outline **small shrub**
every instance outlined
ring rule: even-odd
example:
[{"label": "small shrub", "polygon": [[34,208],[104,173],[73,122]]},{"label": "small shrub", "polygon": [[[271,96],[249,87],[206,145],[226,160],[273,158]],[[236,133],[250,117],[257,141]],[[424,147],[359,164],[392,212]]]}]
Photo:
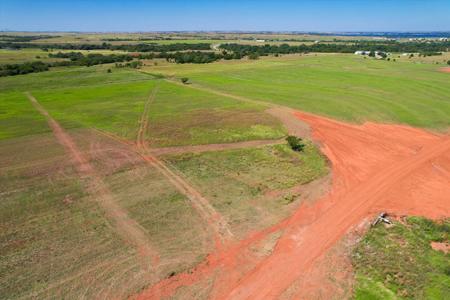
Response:
[{"label": "small shrub", "polygon": [[182,79],[181,77],[181,81],[183,84],[187,84],[189,82],[189,78],[185,77],[183,77]]},{"label": "small shrub", "polygon": [[297,152],[300,152],[304,150],[305,145],[302,141],[302,139],[295,136],[288,136],[286,139],[287,142],[291,149]]},{"label": "small shrub", "polygon": [[257,53],[253,53],[249,54],[248,58],[251,60],[255,60],[259,59],[259,54]]},{"label": "small shrub", "polygon": [[450,65],[450,60],[449,61],[448,59],[447,64]]},{"label": "small shrub", "polygon": [[111,69],[107,69],[107,73],[111,73],[112,72]]}]

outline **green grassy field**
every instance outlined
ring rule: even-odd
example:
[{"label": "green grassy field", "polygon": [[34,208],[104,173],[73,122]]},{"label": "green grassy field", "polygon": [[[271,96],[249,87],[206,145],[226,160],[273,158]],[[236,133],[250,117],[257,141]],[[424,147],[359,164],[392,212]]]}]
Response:
[{"label": "green grassy field", "polygon": [[353,262],[356,273],[356,282],[354,288],[354,299],[370,299],[446,299],[450,292],[450,254],[435,250],[430,247],[431,242],[449,242],[449,229],[450,223],[447,221],[439,224],[422,218],[408,218],[405,224],[396,221],[393,227],[387,228],[381,225],[370,230],[354,251],[353,256]]},{"label": "green grassy field", "polygon": [[275,223],[290,214],[293,205],[298,205],[301,194],[291,193],[279,193],[275,191],[286,191],[292,187],[307,183],[324,175],[329,171],[324,158],[314,146],[308,144],[304,152],[300,153],[294,152],[286,145],[278,145],[253,148],[169,156],[164,159],[186,177],[209,199],[213,206],[227,218],[235,234],[244,236],[250,230],[256,230]]},{"label": "green grassy field", "polygon": [[[72,134],[80,148],[88,155],[118,202],[144,229],[154,248],[160,254],[159,261],[161,265],[151,276],[142,270],[140,254],[134,247],[122,239],[93,197],[85,192],[85,180],[76,174],[64,151],[50,133],[0,141],[0,188],[1,192],[0,217],[0,293],[9,299],[30,298],[50,299],[61,298],[108,298],[112,296],[124,298],[137,292],[150,283],[194,266],[207,252],[208,239],[201,221],[185,197],[181,195],[157,172],[120,147],[112,147],[109,141],[79,131]],[[91,147],[97,144],[98,150]]]},{"label": "green grassy field", "polygon": [[[32,118],[27,113],[32,107],[21,92],[30,91],[49,111],[53,116],[68,128],[95,128],[107,131],[131,140],[135,140],[144,106],[153,88],[158,85],[159,89],[149,111],[150,125],[148,136],[151,145],[156,147],[167,146],[233,142],[260,139],[276,139],[285,135],[285,131],[280,122],[264,112],[264,106],[252,104],[244,104],[236,100],[178,86],[171,83],[158,80],[149,75],[124,69],[114,69],[112,73],[107,73],[104,67],[62,69],[44,73],[0,78],[0,94],[8,102],[1,103],[4,113],[0,115],[0,122],[6,125],[0,131],[0,138],[12,137],[15,124],[20,113],[26,119]],[[26,134],[26,127],[19,126],[25,132],[15,134]],[[30,131],[37,130],[30,122]]]},{"label": "green grassy field", "polygon": [[[144,105],[153,89],[158,85],[159,90],[150,106],[148,139],[153,146],[182,145],[279,138],[287,133],[278,121],[264,112],[265,106],[246,103],[177,85],[133,70],[115,68],[111,74],[106,72],[109,66],[90,67],[59,68],[48,72],[0,78],[0,188],[1,192],[0,217],[0,294],[8,295],[8,299],[32,298],[51,299],[64,297],[73,298],[108,298],[111,294],[118,298],[126,298],[152,283],[191,268],[205,257],[213,245],[205,224],[188,201],[163,177],[127,147],[88,129],[97,128],[131,140],[135,139]],[[51,132],[46,120],[33,108],[24,91],[30,91],[48,111],[69,133],[97,171],[110,190],[115,200],[145,232],[153,248],[159,255],[159,265],[150,277],[141,267],[141,259],[137,249],[124,241],[91,195],[86,192],[86,180],[76,173],[70,160]],[[280,165],[293,172],[296,167],[317,165],[319,170],[307,166],[285,185],[307,182],[321,174],[324,161],[312,154],[306,154],[304,158],[298,157],[284,146],[272,150],[245,149],[240,153],[216,155],[221,164],[238,164],[242,157],[248,157],[249,163],[264,162],[258,170],[242,170],[248,177],[265,174],[260,180],[264,184],[273,179],[280,183],[288,177],[285,171],[275,176]],[[280,211],[260,215],[259,219],[231,215],[234,210],[249,214],[251,210],[247,197],[231,205],[232,209],[222,209],[238,231],[272,223],[291,208],[283,197],[273,200],[256,193],[266,208],[275,207]],[[182,166],[187,175],[195,170],[195,165]],[[243,192],[246,197],[250,187],[243,185]],[[220,180],[221,173],[215,169],[216,180]],[[224,192],[217,185],[215,194]],[[216,203],[223,205],[223,199]]]},{"label": "green grassy field", "polygon": [[[152,91],[159,89],[149,107],[149,125],[145,136],[151,147],[181,146],[281,138],[287,134],[280,121],[265,112],[267,106],[234,99],[170,82],[184,76],[189,77],[193,87],[199,86],[268,103],[273,103],[353,122],[373,121],[401,123],[439,130],[448,130],[450,123],[450,75],[438,72],[439,65],[408,60],[393,62],[372,60],[350,55],[311,55],[268,57],[257,60],[226,61],[204,65],[150,64],[142,70],[117,69],[110,65],[87,67],[62,67],[46,72],[0,78],[0,223],[0,293],[10,299],[33,298],[126,298],[152,283],[195,266],[211,249],[213,242],[207,233],[207,226],[188,200],[160,173],[145,163],[130,145],[123,145],[90,129],[99,129],[132,141],[136,140],[141,115]],[[224,218],[237,238],[276,223],[290,214],[303,200],[303,192],[297,187],[324,176],[329,170],[327,162],[314,145],[308,141],[305,151],[297,154],[284,144],[231,150],[163,156],[163,161],[201,193]],[[448,257],[427,247],[430,241],[446,237],[448,229],[418,219],[409,219],[406,225],[397,224],[389,230],[381,226],[371,230],[355,251],[355,268],[357,276],[356,299],[377,299],[375,291],[392,299],[425,296],[438,299],[448,288]],[[86,179],[77,174],[63,148],[54,138],[45,119],[33,108],[25,93],[30,91],[72,137],[110,190],[115,200],[142,229],[159,256],[159,265],[151,277],[142,268],[140,255],[135,247],[123,240],[97,203],[86,191]],[[65,35],[57,41],[98,42],[100,35]],[[17,55],[18,60],[31,60],[38,54],[31,51]],[[413,258],[411,262],[397,259],[398,247]],[[167,76],[166,80],[140,71]],[[8,57],[0,52],[0,62]]]},{"label": "green grassy field", "polygon": [[373,60],[351,55],[332,54],[326,55],[317,55],[311,54],[306,56],[287,56],[280,58],[266,58],[256,61],[235,61],[204,65],[171,65],[146,67],[148,71],[165,74],[169,76],[189,77],[193,83],[221,91],[262,101],[285,105],[305,111],[324,115],[348,121],[359,122],[369,121],[401,123],[440,130],[446,130],[450,124],[450,84],[449,75],[438,71],[439,65]]}]

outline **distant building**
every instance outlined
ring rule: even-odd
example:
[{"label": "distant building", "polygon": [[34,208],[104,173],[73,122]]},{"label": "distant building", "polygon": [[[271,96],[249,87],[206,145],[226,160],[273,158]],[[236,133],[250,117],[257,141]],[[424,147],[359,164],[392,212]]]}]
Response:
[{"label": "distant building", "polygon": [[[380,51],[373,51],[373,56],[377,58],[385,58],[390,54]],[[366,56],[364,55],[370,55],[372,51],[365,51],[359,50],[361,51],[357,51],[353,54],[358,55]]]},{"label": "distant building", "polygon": [[262,39],[257,39],[256,42],[263,43],[266,41]]},{"label": "distant building", "polygon": [[358,55],[369,55],[370,53],[370,51],[357,51],[353,54]]}]

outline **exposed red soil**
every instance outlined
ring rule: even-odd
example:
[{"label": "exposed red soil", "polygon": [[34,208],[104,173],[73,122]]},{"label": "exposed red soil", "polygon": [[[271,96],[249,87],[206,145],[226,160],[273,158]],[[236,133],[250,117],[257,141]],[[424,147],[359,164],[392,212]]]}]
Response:
[{"label": "exposed red soil", "polygon": [[445,253],[448,253],[450,250],[450,245],[449,243],[437,242],[433,242],[432,241],[431,246],[434,250],[441,251]]},{"label": "exposed red soil", "polygon": [[[311,205],[303,204],[287,219],[269,228],[252,234],[243,240],[232,243],[208,256],[207,260],[189,273],[180,274],[160,282],[142,293],[137,299],[152,299],[174,294],[179,287],[192,285],[208,277],[215,277],[215,281],[209,298],[222,299],[275,299],[287,292],[294,283],[300,282],[310,271],[346,233],[366,219],[381,211],[385,211],[394,215],[419,215],[435,219],[450,217],[450,208],[448,196],[450,192],[450,137],[431,133],[405,126],[367,123],[363,125],[352,125],[309,114],[297,112],[295,116],[310,125],[314,139],[321,144],[322,151],[332,163],[333,184],[329,193]],[[249,249],[269,235],[282,230],[283,233],[270,255],[258,258],[253,255]],[[322,280],[308,280],[309,290],[323,286]],[[293,297],[301,299],[309,298],[301,290],[292,292]]]},{"label": "exposed red soil", "polygon": [[440,71],[446,73],[450,73],[450,67],[443,67],[445,68],[441,68]]},{"label": "exposed red soil", "polygon": [[70,135],[59,125],[38,102],[29,92],[27,95],[33,106],[46,118],[51,129],[56,139],[64,148],[67,154],[72,160],[75,167],[78,172],[85,180],[87,192],[94,198],[103,209],[108,217],[124,240],[136,247],[142,262],[142,267],[145,271],[149,271],[158,263],[159,259],[158,255],[151,246],[150,242],[146,235],[145,230],[134,220],[129,217],[127,211],[119,205],[110,191],[97,172],[81,150],[80,151]]}]

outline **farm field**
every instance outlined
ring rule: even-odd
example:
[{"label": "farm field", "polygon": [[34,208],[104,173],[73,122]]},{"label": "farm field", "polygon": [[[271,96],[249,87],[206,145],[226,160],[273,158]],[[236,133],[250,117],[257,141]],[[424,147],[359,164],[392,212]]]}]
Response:
[{"label": "farm field", "polygon": [[[150,284],[192,268],[212,251],[214,244],[209,230],[202,218],[190,204],[190,200],[153,166],[140,156],[140,150],[133,146],[139,135],[146,103],[150,104],[147,116],[149,124],[144,133],[145,142],[154,147],[240,142],[266,140],[277,145],[287,132],[279,120],[265,112],[266,107],[183,87],[140,72],[117,68],[111,73],[106,73],[107,67],[86,67],[57,68],[50,72],[0,78],[2,111],[0,150],[1,156],[2,216],[1,255],[2,293],[13,299],[27,297],[52,298],[62,296],[107,298],[112,295],[122,298],[136,293]],[[233,236],[245,235],[262,224],[268,226],[288,215],[289,207],[299,205],[301,198],[271,201],[275,197],[253,192],[252,185],[267,185],[268,178],[256,170],[242,171],[251,177],[251,186],[243,185],[243,194],[234,207],[222,207],[224,199],[211,204],[232,223]],[[215,153],[217,159],[227,163],[237,163],[243,157],[248,156],[250,161],[268,161],[264,168],[266,173],[272,173],[270,179],[281,183],[287,175],[273,173],[280,163],[303,171],[287,184],[272,187],[282,189],[308,182],[326,173],[325,160],[311,144],[304,158],[281,145],[279,153],[270,154],[273,148],[250,148],[239,155],[234,154],[233,150]],[[143,257],[140,249],[126,239],[97,198],[97,189],[89,183],[92,176],[100,181],[116,205],[126,212],[127,216],[138,224],[144,238],[151,245],[150,258]],[[47,123],[46,118],[29,102],[31,94],[62,128],[95,173],[85,175],[75,159],[68,159],[67,146]],[[233,218],[233,209],[240,209],[246,214],[251,212],[249,204],[242,204],[255,196],[266,203],[259,208],[262,218]],[[196,166],[192,164],[182,168],[170,159],[167,164],[173,171],[182,174],[196,187],[195,177],[188,174]],[[225,191],[209,189],[206,198]],[[280,210],[273,213],[273,204]],[[216,170],[216,176],[223,176]]]},{"label": "farm field", "polygon": [[[393,53],[391,61],[347,54],[317,53],[261,56],[202,63],[176,63],[172,58],[129,58],[138,65],[97,62],[88,66],[59,66],[29,74],[0,77],[0,299],[400,299],[443,299],[450,289],[448,241],[450,149],[450,74],[442,71],[450,54],[445,52],[440,56],[406,58]],[[330,43],[338,37],[300,34],[194,33],[150,34],[174,39],[149,42],[161,44],[233,42],[259,44],[255,39],[302,38],[311,43],[322,37]],[[151,36],[137,33],[101,34],[61,33],[60,37],[33,40],[29,43],[103,43],[105,39],[134,39]],[[0,49],[0,64],[50,60],[43,51],[32,49],[12,50]],[[393,224],[369,225],[380,212],[386,212]],[[79,50],[85,54],[125,54],[129,52],[104,50]],[[135,41],[110,41],[114,44],[131,44]],[[354,37],[341,37],[339,42],[346,42]]]},{"label": "farm field", "polygon": [[179,77],[189,77],[194,84],[235,95],[242,96],[255,100],[284,105],[306,111],[358,123],[369,121],[399,123],[440,130],[445,130],[450,124],[450,105],[448,98],[450,91],[450,83],[447,75],[438,70],[445,65],[425,64],[416,64],[408,62],[378,61],[352,55],[327,54],[319,55],[310,55],[299,57],[266,58],[256,61],[236,62],[202,65],[188,65],[176,66],[170,65],[145,67],[146,71]]}]

